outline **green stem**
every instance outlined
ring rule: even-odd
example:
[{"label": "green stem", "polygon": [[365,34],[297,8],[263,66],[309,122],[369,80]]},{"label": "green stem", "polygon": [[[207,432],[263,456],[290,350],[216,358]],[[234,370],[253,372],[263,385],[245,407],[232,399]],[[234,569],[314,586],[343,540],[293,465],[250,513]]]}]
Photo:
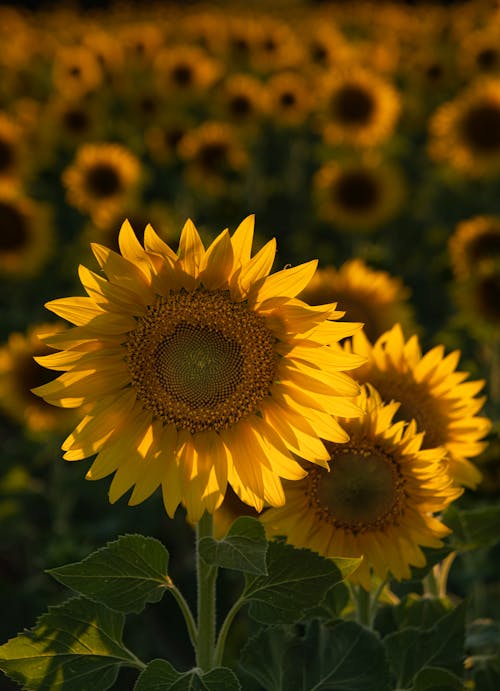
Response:
[{"label": "green stem", "polygon": [[356,619],[358,623],[367,627],[371,628],[371,603],[370,592],[366,591],[361,585],[357,586],[353,586],[351,591],[353,596],[356,608]]},{"label": "green stem", "polygon": [[217,575],[217,568],[206,564],[200,555],[199,544],[200,540],[205,537],[213,537],[213,517],[206,511],[197,524],[196,555],[197,563],[198,607],[198,630],[196,650],[197,665],[204,671],[210,671],[213,667],[215,643],[216,598],[215,587]]},{"label": "green stem", "polygon": [[441,563],[440,567],[439,580],[439,598],[445,598],[447,594],[447,583],[450,569],[457,555],[457,552],[451,552]]},{"label": "green stem", "polygon": [[169,589],[174,598],[175,598],[184,618],[192,646],[196,651],[197,639],[197,630],[195,621],[190,608],[187,602],[179,589],[171,582]]},{"label": "green stem", "polygon": [[231,625],[237,613],[245,602],[245,598],[240,597],[233,605],[227,614],[225,619],[221,627],[216,645],[214,662],[216,667],[222,664],[227,636]]}]

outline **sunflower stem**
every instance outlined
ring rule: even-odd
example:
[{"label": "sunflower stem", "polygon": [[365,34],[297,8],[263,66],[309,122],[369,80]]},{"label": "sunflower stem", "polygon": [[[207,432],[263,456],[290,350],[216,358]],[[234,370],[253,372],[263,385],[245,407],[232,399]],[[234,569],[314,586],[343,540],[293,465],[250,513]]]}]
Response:
[{"label": "sunflower stem", "polygon": [[197,628],[189,605],[179,589],[172,583],[169,590],[175,599],[183,615],[191,643],[194,649],[196,650],[197,640]]},{"label": "sunflower stem", "polygon": [[372,626],[372,606],[370,592],[365,590],[361,585],[357,586],[353,586],[352,591],[356,608],[356,619],[358,623],[369,628]]},{"label": "sunflower stem", "polygon": [[223,665],[222,664],[227,636],[231,625],[236,615],[245,603],[245,597],[240,597],[233,605],[227,614],[225,619],[221,627],[219,634],[215,651],[215,656],[214,660],[215,666]]},{"label": "sunflower stem", "polygon": [[196,658],[198,667],[205,671],[210,671],[214,664],[215,638],[216,602],[216,594],[215,589],[217,574],[217,568],[209,565],[201,558],[199,547],[200,540],[205,537],[213,537],[213,519],[211,514],[205,512],[197,524],[196,537],[197,578],[198,596],[198,631],[196,645]]}]

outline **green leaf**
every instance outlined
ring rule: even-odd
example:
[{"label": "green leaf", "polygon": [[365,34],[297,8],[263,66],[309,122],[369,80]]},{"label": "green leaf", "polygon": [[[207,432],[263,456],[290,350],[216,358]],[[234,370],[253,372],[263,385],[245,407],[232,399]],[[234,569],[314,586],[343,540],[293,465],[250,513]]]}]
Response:
[{"label": "green leaf", "polygon": [[123,665],[138,668],[139,662],[122,644],[124,616],[83,598],[73,598],[60,605],[52,607],[39,618],[34,628],[20,634],[0,647],[0,669],[28,691],[104,691],[114,684],[119,668]]},{"label": "green leaf", "polygon": [[284,624],[297,622],[307,610],[319,604],[328,590],[342,579],[340,571],[331,560],[326,559],[307,549],[297,549],[281,541],[270,542],[267,554],[267,564],[268,576],[246,576],[246,584],[243,596],[250,604],[249,613],[252,618],[264,624]]},{"label": "green leaf", "polygon": [[423,628],[409,627],[397,632],[387,635],[383,642],[387,652],[390,663],[398,681],[398,688],[407,688],[411,686],[415,677],[425,667],[440,667],[450,671],[457,675],[462,674],[462,667],[465,631],[465,604],[463,603],[456,608],[442,617],[430,628]]},{"label": "green leaf", "polygon": [[497,691],[500,687],[500,654],[487,660],[484,660],[474,666],[473,676],[475,685],[474,687],[475,691]]},{"label": "green leaf", "polygon": [[464,686],[462,678],[445,669],[437,667],[426,667],[419,671],[414,680],[413,691],[463,691]]},{"label": "green leaf", "polygon": [[200,555],[207,564],[258,575],[267,575],[266,560],[266,554],[268,545],[262,523],[252,517],[240,517],[234,522],[225,538],[221,540],[216,540],[210,537],[201,538],[199,545]]},{"label": "green leaf", "polygon": [[161,542],[153,538],[139,535],[124,535],[79,562],[48,570],[50,574],[63,584],[89,599],[101,603],[114,610],[125,613],[140,613],[148,602],[156,602],[161,599],[170,583],[167,573],[168,569],[169,554]]},{"label": "green leaf", "polygon": [[423,597],[413,594],[408,594],[394,609],[394,614],[398,629],[402,629],[406,627],[429,628],[450,611],[451,606],[447,600],[430,597]]},{"label": "green leaf", "polygon": [[454,548],[448,545],[444,545],[439,548],[422,548],[422,550],[426,559],[426,564],[422,567],[411,567],[411,578],[408,580],[422,580],[431,570],[434,566],[442,561],[451,553],[455,551]]},{"label": "green leaf", "polygon": [[342,612],[349,602],[350,597],[348,588],[342,581],[328,590],[324,597],[318,606],[307,611],[307,617],[310,619],[315,618],[332,621],[336,619],[340,618]]},{"label": "green leaf", "polygon": [[452,506],[443,514],[443,521],[453,532],[450,541],[458,551],[466,551],[484,547],[488,547],[498,543],[500,539],[500,506],[490,506],[464,510],[460,510]]},{"label": "green leaf", "polygon": [[187,672],[179,672],[165,660],[157,659],[149,663],[138,679],[133,691],[240,691],[241,687],[237,678],[229,668],[221,667],[216,668],[207,673],[203,673],[200,669],[193,669]]},{"label": "green leaf", "polygon": [[373,691],[389,691],[389,670],[382,644],[374,633],[354,622],[339,621],[328,626],[315,622],[309,625],[304,636],[292,635],[285,629],[270,628],[261,630],[247,645],[242,652],[240,662],[245,671],[256,679],[268,691],[359,691],[364,688]]}]

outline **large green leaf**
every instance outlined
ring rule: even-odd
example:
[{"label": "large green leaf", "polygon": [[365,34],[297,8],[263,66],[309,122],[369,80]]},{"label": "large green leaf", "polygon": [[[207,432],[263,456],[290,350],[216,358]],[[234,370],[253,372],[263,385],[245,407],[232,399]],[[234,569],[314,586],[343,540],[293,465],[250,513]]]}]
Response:
[{"label": "large green leaf", "polygon": [[240,691],[241,687],[237,678],[229,668],[219,667],[205,673],[196,668],[186,672],[179,672],[165,660],[158,659],[150,662],[137,681],[133,691]]},{"label": "large green leaf", "polygon": [[225,538],[221,540],[216,540],[210,537],[201,538],[199,545],[200,555],[207,564],[259,575],[267,575],[266,554],[268,545],[262,523],[252,517],[240,517],[234,522]]},{"label": "large green leaf", "polygon": [[418,672],[414,680],[413,691],[463,691],[463,679],[448,670],[436,667],[426,667]]},{"label": "large green leaf", "polygon": [[318,605],[331,587],[342,580],[342,575],[334,563],[307,549],[297,549],[281,541],[269,543],[267,555],[268,576],[246,576],[246,583],[243,596],[250,604],[249,612],[251,617],[264,624],[294,623],[300,619],[305,611]]},{"label": "large green leaf", "polygon": [[451,544],[460,551],[470,550],[494,545],[500,541],[500,506],[489,506],[465,510],[461,510],[453,506],[449,507],[443,516],[443,520],[454,533],[449,537]]},{"label": "large green leaf", "polygon": [[272,628],[264,629],[248,642],[242,653],[240,662],[246,672],[252,676],[268,691],[359,691],[364,688],[373,691],[389,691],[389,670],[382,644],[375,634],[354,622],[339,621],[328,626],[315,622],[309,625],[303,636],[295,635],[283,628]]},{"label": "large green leaf", "polygon": [[397,628],[402,629],[406,627],[429,628],[450,611],[451,607],[450,603],[446,600],[432,597],[423,597],[413,594],[408,594],[394,609],[394,616],[397,623]]},{"label": "large green leaf", "polygon": [[63,584],[90,599],[101,603],[114,610],[125,613],[140,613],[147,603],[160,601],[170,583],[167,573],[168,569],[169,555],[165,547],[156,539],[139,535],[124,535],[80,561],[47,571]]},{"label": "large green leaf", "polygon": [[135,657],[123,646],[122,639],[124,616],[83,598],[73,598],[60,605],[49,608],[48,612],[41,616],[33,629],[23,632],[0,647],[0,669],[28,691],[106,691],[114,682],[121,665],[135,667],[139,664]]},{"label": "large green leaf", "polygon": [[397,680],[398,688],[411,688],[418,673],[425,667],[438,667],[449,671],[458,676],[462,675],[463,667],[465,628],[465,604],[463,603],[456,608],[442,617],[430,628],[409,627],[388,635],[383,641],[392,668]]}]

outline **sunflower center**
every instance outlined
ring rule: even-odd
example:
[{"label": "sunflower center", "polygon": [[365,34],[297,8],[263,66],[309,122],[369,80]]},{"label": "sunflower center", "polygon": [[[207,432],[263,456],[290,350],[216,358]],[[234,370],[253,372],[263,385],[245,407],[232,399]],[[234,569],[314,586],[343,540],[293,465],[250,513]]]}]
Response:
[{"label": "sunflower center", "polygon": [[77,134],[82,134],[88,130],[90,124],[88,114],[82,109],[74,108],[76,109],[70,109],[65,112],[63,116],[63,125],[70,133]]},{"label": "sunflower center", "polygon": [[346,124],[350,124],[363,125],[369,121],[374,111],[374,102],[372,96],[362,87],[355,85],[345,85],[339,89],[335,96],[335,114],[340,121]]},{"label": "sunflower center", "polygon": [[484,48],[477,54],[476,61],[478,66],[483,70],[487,71],[497,67],[499,60],[499,54],[497,50],[493,48]]},{"label": "sunflower center", "polygon": [[24,246],[26,242],[28,234],[26,219],[14,205],[0,201],[0,251],[5,252],[12,251]]},{"label": "sunflower center", "polygon": [[186,64],[178,64],[173,68],[172,73],[172,77],[174,82],[179,86],[184,87],[190,85],[193,79],[193,74],[192,70],[190,66]]},{"label": "sunflower center", "polygon": [[495,272],[481,276],[476,280],[473,293],[474,297],[474,303],[479,312],[485,319],[490,320],[497,324],[500,320],[500,310],[498,297],[500,293],[500,275]]},{"label": "sunflower center", "polygon": [[98,198],[105,198],[115,195],[120,189],[120,178],[114,166],[104,163],[100,163],[93,166],[87,173],[87,185],[92,195]]},{"label": "sunflower center", "polygon": [[486,231],[471,239],[467,247],[467,254],[471,264],[472,268],[477,261],[489,258],[492,256],[497,257],[500,255],[500,229],[491,229],[490,231]]},{"label": "sunflower center", "polygon": [[498,151],[500,148],[500,106],[493,103],[485,103],[476,105],[466,112],[462,121],[462,130],[466,143],[472,148],[481,153],[487,154],[492,151]]},{"label": "sunflower center", "polygon": [[213,171],[218,171],[224,168],[227,162],[227,156],[228,152],[226,144],[222,142],[206,142],[201,148],[199,154],[199,161],[203,169],[210,172]]},{"label": "sunflower center", "polygon": [[332,444],[329,449],[332,453],[330,473],[316,467],[311,471],[309,496],[316,509],[324,520],[334,523],[336,527],[356,533],[371,529],[378,529],[390,522],[394,521],[401,513],[402,507],[404,480],[396,462],[380,448],[349,443],[347,448]]},{"label": "sunflower center", "polygon": [[291,91],[284,91],[280,96],[280,103],[282,107],[289,108],[295,106],[296,102],[296,95]]},{"label": "sunflower center", "polygon": [[239,94],[232,97],[229,104],[229,108],[232,114],[237,117],[243,117],[247,115],[251,112],[251,105],[250,101],[248,97],[242,94]]},{"label": "sunflower center", "polygon": [[14,160],[14,155],[12,146],[7,142],[0,139],[0,171],[6,171],[13,164]]},{"label": "sunflower center", "polygon": [[275,351],[275,338],[267,328],[263,318],[247,308],[246,303],[232,301],[228,291],[207,291],[200,288],[192,292],[181,291],[159,299],[138,322],[137,328],[129,334],[127,342],[127,359],[133,384],[143,405],[162,421],[175,424],[178,429],[188,429],[193,433],[204,430],[220,430],[255,412],[261,402],[269,393],[276,376],[277,358]]},{"label": "sunflower center", "polygon": [[337,202],[350,211],[355,212],[359,211],[361,212],[370,210],[376,205],[379,194],[379,188],[376,179],[367,172],[360,170],[344,172],[339,178],[334,188],[334,193]]}]

